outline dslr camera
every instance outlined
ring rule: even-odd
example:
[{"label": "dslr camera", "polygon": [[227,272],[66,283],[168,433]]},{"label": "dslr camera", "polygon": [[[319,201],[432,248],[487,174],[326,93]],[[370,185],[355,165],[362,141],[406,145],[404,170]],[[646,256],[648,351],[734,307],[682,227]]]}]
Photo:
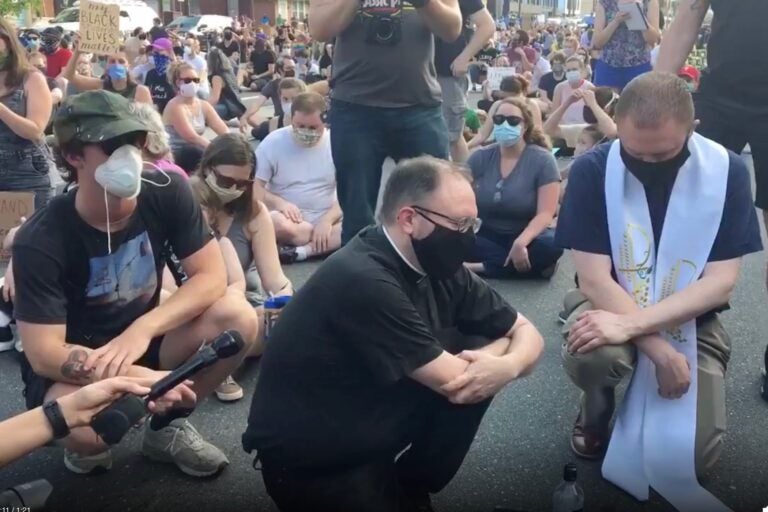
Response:
[{"label": "dslr camera", "polygon": [[385,45],[392,46],[396,45],[401,41],[402,32],[401,21],[399,13],[396,15],[378,15],[368,18],[366,22],[366,42],[369,44]]}]

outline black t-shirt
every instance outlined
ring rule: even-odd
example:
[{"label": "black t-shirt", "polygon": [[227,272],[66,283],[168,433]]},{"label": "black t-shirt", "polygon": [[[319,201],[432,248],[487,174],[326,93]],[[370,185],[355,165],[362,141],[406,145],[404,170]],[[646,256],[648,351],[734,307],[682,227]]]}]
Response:
[{"label": "black t-shirt", "polygon": [[768,17],[768,3],[764,0],[711,0],[711,7],[714,13],[711,28],[711,34],[707,48],[708,69],[702,76],[701,91],[705,92],[710,85],[714,87],[713,96],[725,96],[739,103],[768,109],[768,53],[764,49],[766,45],[765,22]]},{"label": "black t-shirt", "polygon": [[281,118],[284,114],[281,102],[279,91],[279,86],[282,79],[273,79],[263,87],[260,93],[261,94],[272,101],[274,109],[274,115]]},{"label": "black t-shirt", "polygon": [[[352,466],[382,455],[393,456],[407,446],[408,422],[430,391],[408,377],[412,372],[438,357],[445,350],[456,354],[460,350],[477,348],[508,333],[518,315],[487,283],[464,268],[447,280],[433,281],[412,270],[396,252],[379,226],[367,229],[329,259],[315,273],[285,307],[266,344],[243,444],[246,451],[257,449],[263,460],[293,468]],[[482,340],[460,346],[445,343],[447,333],[481,336]]]},{"label": "black t-shirt", "polygon": [[[138,318],[157,306],[167,246],[179,259],[184,259],[201,249],[212,237],[188,183],[175,174],[169,173],[170,183],[162,187],[144,183],[138,199],[138,205],[126,229],[111,234],[112,253],[108,254],[108,235],[87,224],[75,210],[76,189],[65,195],[55,197],[48,206],[35,213],[20,229],[13,246],[13,276],[24,285],[18,287],[14,303],[16,319],[27,322],[50,325],[66,324],[66,338],[68,342],[94,348],[102,346],[121,333]],[[167,183],[167,177],[153,171],[143,176],[160,185]]]},{"label": "black t-shirt", "polygon": [[259,74],[267,72],[269,64],[275,64],[276,60],[276,56],[274,52],[270,50],[266,50],[261,52],[254,51],[251,53],[250,60],[253,65],[254,74]]},{"label": "black t-shirt", "polygon": [[560,81],[556,79],[553,72],[549,72],[541,77],[539,85],[539,89],[547,91],[547,97],[551,102],[554,98],[554,91],[557,85],[565,81],[566,79],[564,73]]},{"label": "black t-shirt", "polygon": [[240,51],[239,43],[233,39],[229,41],[223,41],[219,43],[218,47],[226,56],[231,58],[233,54]]},{"label": "black t-shirt", "polygon": [[483,9],[484,7],[482,0],[459,0],[459,6],[461,11],[463,23],[462,33],[456,41],[447,43],[438,38],[435,38],[435,55],[434,60],[437,73],[438,76],[452,76],[451,65],[458,55],[462,52],[472,37],[473,31],[470,16]]},{"label": "black t-shirt", "polygon": [[478,53],[476,57],[479,62],[487,64],[489,66],[493,66],[495,59],[502,53],[492,46],[483,49]]},{"label": "black t-shirt", "polygon": [[154,68],[148,71],[145,77],[144,84],[149,88],[153,102],[157,107],[160,113],[162,113],[168,102],[173,98],[174,94],[172,86],[168,83],[166,73],[160,73]]},{"label": "black t-shirt", "polygon": [[153,42],[160,38],[164,38],[168,39],[170,37],[164,27],[159,26],[155,26],[150,29],[149,33],[150,39]]}]

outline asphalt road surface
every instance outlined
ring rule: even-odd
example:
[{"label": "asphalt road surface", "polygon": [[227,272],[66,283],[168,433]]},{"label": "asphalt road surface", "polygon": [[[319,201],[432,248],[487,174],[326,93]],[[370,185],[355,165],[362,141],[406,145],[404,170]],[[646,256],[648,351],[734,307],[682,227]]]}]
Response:
[{"label": "asphalt road surface", "polygon": [[[576,461],[586,497],[585,511],[665,511],[673,508],[656,495],[647,504],[638,502],[600,478],[600,463],[576,460],[569,449],[569,433],[577,411],[577,392],[567,378],[560,363],[560,326],[556,320],[563,296],[573,283],[573,266],[568,253],[552,282],[539,281],[493,282],[493,286],[540,329],[546,340],[546,350],[534,374],[507,387],[494,401],[461,470],[447,488],[432,499],[437,512],[491,512],[497,506],[531,512],[551,510],[551,496],[567,462]],[[203,402],[191,419],[202,435],[224,450],[232,463],[217,479],[199,480],[185,476],[174,467],[145,460],[140,454],[141,431],[132,432],[114,451],[114,467],[108,474],[85,477],[71,474],[64,468],[61,449],[44,448],[0,471],[0,485],[9,486],[44,477],[55,486],[48,508],[54,511],[228,511],[232,510],[275,511],[259,475],[252,467],[252,457],[243,452],[240,443],[259,365],[254,361],[236,376],[246,390],[246,399],[233,404],[221,404],[214,397]],[[758,511],[768,504],[768,405],[759,398],[760,370],[768,332],[768,312],[765,287],[765,255],[759,254],[746,257],[741,279],[732,301],[732,309],[722,316],[733,341],[733,353],[727,376],[728,428],[724,454],[704,485],[735,511]],[[0,419],[22,411],[22,387],[15,353],[0,354],[0,370],[4,384],[0,399]],[[317,267],[318,262],[287,266],[287,272],[296,285],[301,286]]]}]

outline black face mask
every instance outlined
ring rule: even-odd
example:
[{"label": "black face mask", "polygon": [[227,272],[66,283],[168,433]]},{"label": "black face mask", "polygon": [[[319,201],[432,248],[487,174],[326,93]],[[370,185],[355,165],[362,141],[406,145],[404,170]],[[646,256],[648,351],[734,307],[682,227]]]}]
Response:
[{"label": "black face mask", "polygon": [[461,267],[464,261],[468,259],[475,244],[475,233],[471,230],[464,233],[455,231],[433,222],[435,228],[428,236],[422,239],[412,239],[412,245],[419,263],[428,276],[440,279],[445,279],[454,275]]},{"label": "black face mask", "polygon": [[590,107],[585,105],[583,109],[583,116],[585,123],[592,124],[597,124],[598,121],[594,113]]},{"label": "black face mask", "polygon": [[225,33],[224,35],[224,39],[227,40],[231,40],[233,36],[232,37],[232,33]]},{"label": "black face mask", "polygon": [[622,144],[620,148],[620,154],[626,168],[644,185],[652,185],[665,183],[676,178],[678,172],[690,156],[688,148],[688,139],[687,139],[681,150],[678,154],[668,160],[657,162],[647,162],[639,159],[627,153]]},{"label": "black face mask", "polygon": [[285,70],[283,76],[287,78],[292,78],[296,76],[296,73],[294,69],[289,69],[291,70]]}]

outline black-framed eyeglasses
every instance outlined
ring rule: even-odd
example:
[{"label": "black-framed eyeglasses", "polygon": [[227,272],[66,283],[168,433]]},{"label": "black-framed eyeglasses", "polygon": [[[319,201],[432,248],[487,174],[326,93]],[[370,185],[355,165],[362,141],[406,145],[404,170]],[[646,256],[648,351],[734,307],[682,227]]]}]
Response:
[{"label": "black-framed eyeglasses", "polygon": [[200,82],[200,78],[180,78],[179,80],[184,83],[187,84],[193,83],[199,84]]},{"label": "black-framed eyeglasses", "polygon": [[483,221],[479,218],[467,217],[456,219],[434,211],[415,205],[410,206],[421,216],[433,224],[438,225],[434,220],[430,218],[427,214],[434,215],[450,222],[457,229],[455,230],[461,233],[466,233],[471,230],[475,234],[479,231]]},{"label": "black-framed eyeglasses", "polygon": [[252,186],[255,178],[251,177],[247,179],[238,179],[225,176],[220,173],[214,169],[213,172],[216,177],[216,180],[219,185],[220,186],[227,189],[234,187],[237,189],[242,190],[246,189]]},{"label": "black-framed eyeglasses", "polygon": [[512,115],[506,116],[499,114],[495,114],[492,118],[494,125],[500,125],[506,121],[510,126],[516,126],[520,124],[523,120],[521,117]]}]

